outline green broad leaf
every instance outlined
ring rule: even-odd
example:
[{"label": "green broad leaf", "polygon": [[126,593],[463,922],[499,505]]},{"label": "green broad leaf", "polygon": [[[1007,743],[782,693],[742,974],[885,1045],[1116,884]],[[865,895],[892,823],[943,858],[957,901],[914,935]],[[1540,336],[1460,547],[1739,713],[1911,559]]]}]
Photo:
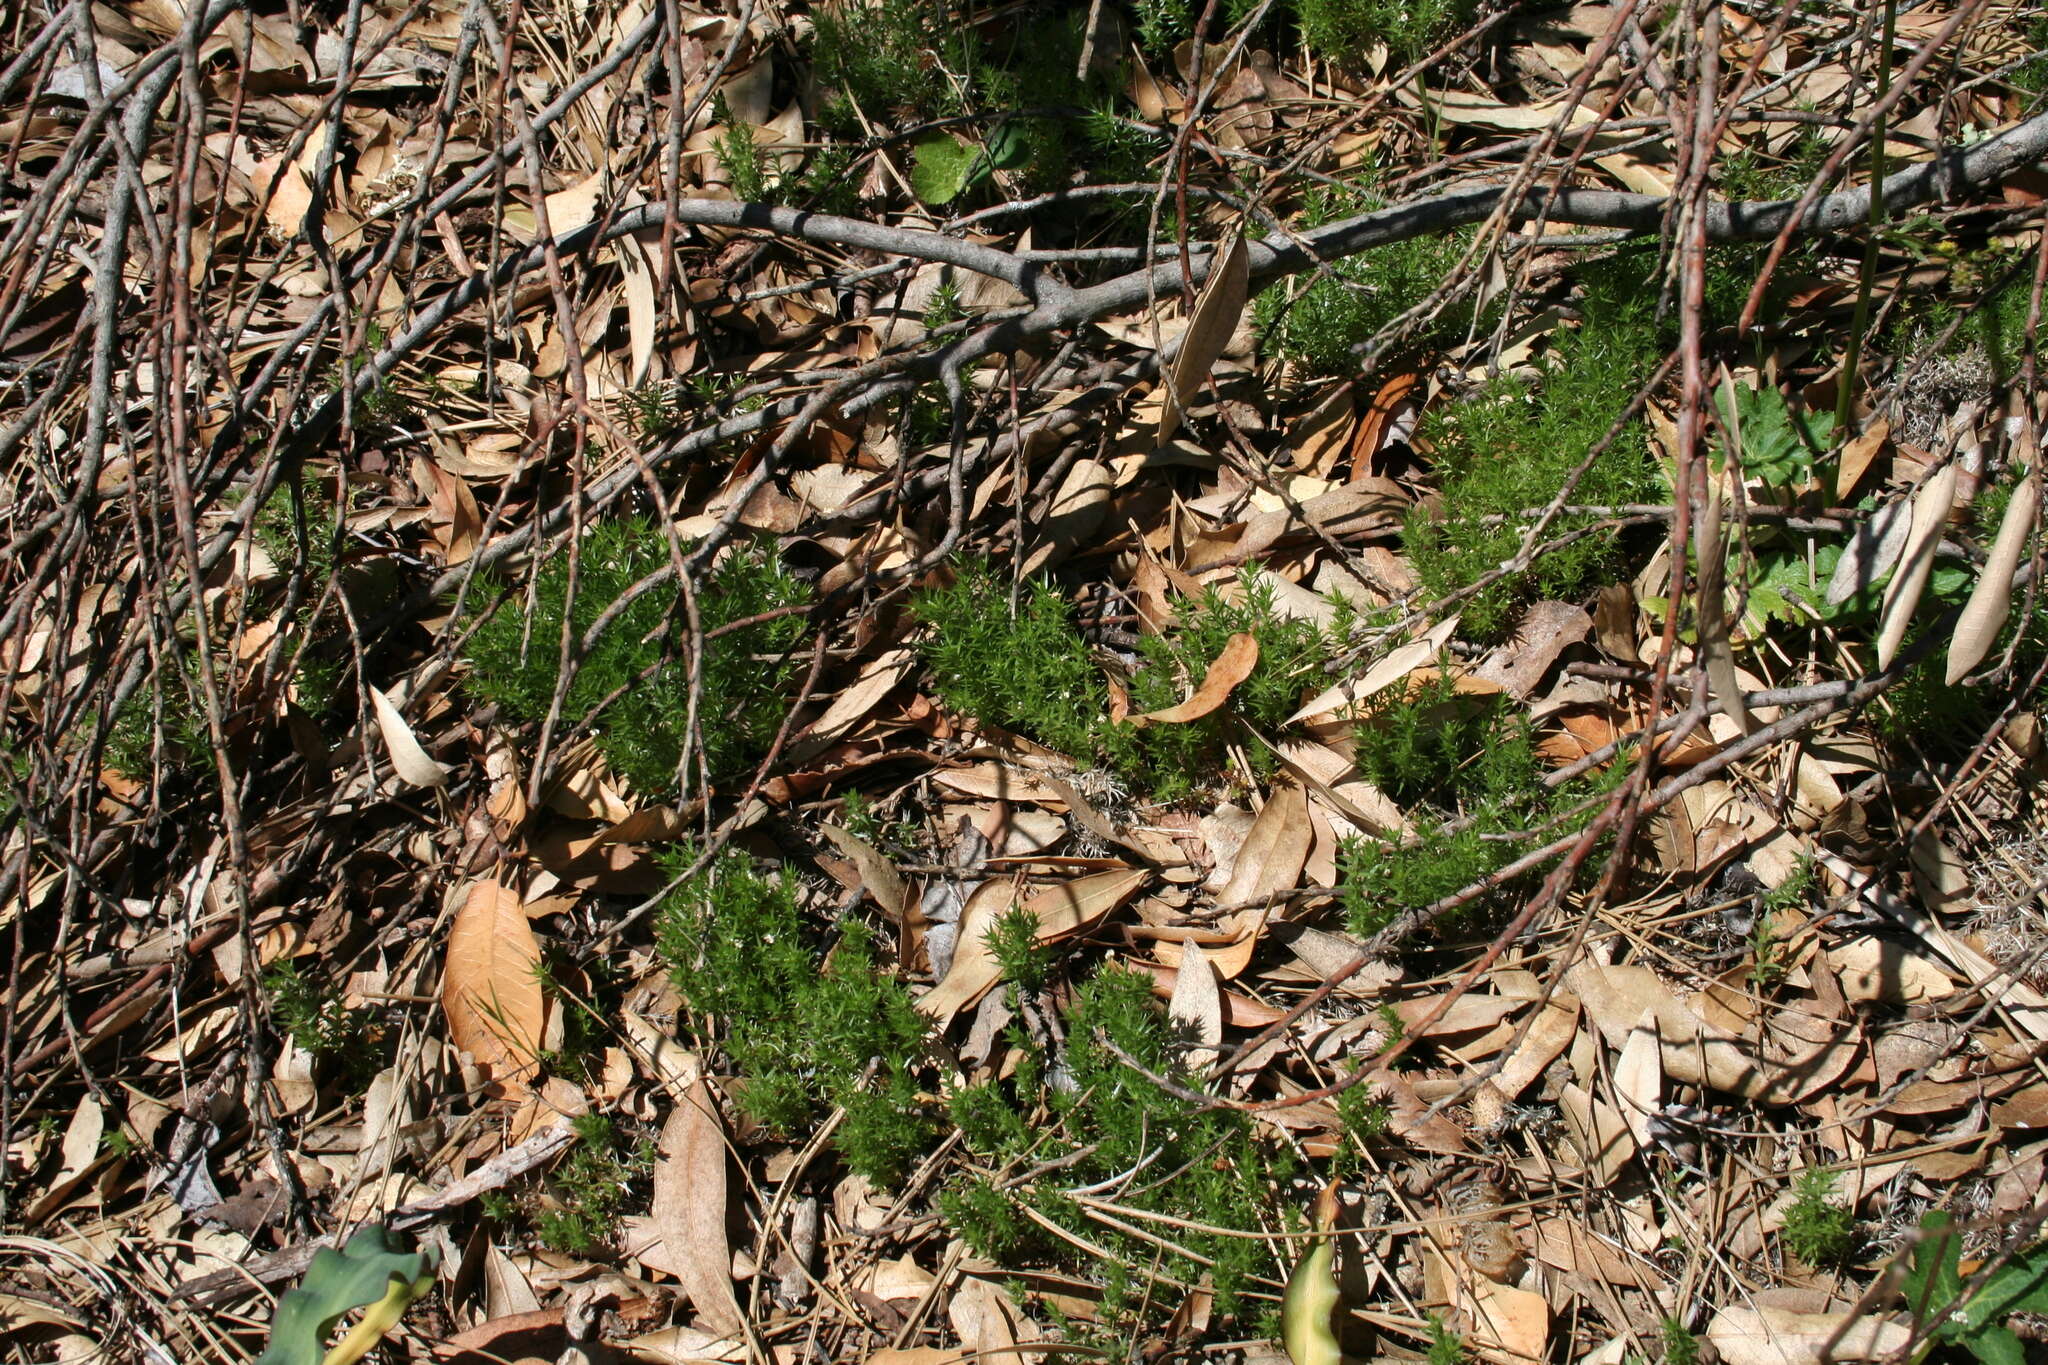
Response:
[{"label": "green broad leaf", "polygon": [[940,131],[927,136],[914,145],[914,161],[910,178],[913,189],[921,201],[934,206],[942,206],[957,198],[987,173],[980,149],[960,143],[947,133]]},{"label": "green broad leaf", "polygon": [[[403,1251],[387,1229],[378,1223],[360,1229],[342,1249],[323,1248],[315,1255],[300,1285],[280,1297],[273,1319],[270,1341],[256,1365],[340,1365],[359,1358],[396,1322],[406,1306],[432,1284],[434,1258],[431,1253]],[[344,1313],[371,1306],[363,1324],[334,1353],[328,1350],[327,1339]],[[354,1346],[353,1354],[341,1354],[348,1346]]]},{"label": "green broad leaf", "polygon": [[2026,1365],[2027,1356],[2023,1343],[2012,1331],[2001,1326],[1988,1326],[1964,1337],[1963,1342],[1983,1365]]},{"label": "green broad leaf", "polygon": [[1964,1308],[1964,1314],[1973,1327],[1980,1324],[1987,1328],[2002,1323],[2008,1315],[2017,1312],[2041,1313],[2048,1310],[2048,1247],[2037,1247],[2015,1256],[1991,1276],[1981,1291],[1974,1295]]},{"label": "green broad leaf", "polygon": [[989,163],[995,169],[1008,170],[1017,169],[1029,163],[1031,153],[1021,120],[1004,119],[997,122],[991,130],[986,140]]},{"label": "green broad leaf", "polygon": [[1835,419],[1831,413],[1795,412],[1775,388],[1756,389],[1745,386],[1733,389],[1736,425],[1741,435],[1743,469],[1746,476],[1773,486],[1784,487],[1801,483],[1811,476],[1815,453],[1827,449],[1833,438]]},{"label": "green broad leaf", "polygon": [[1905,1305],[1916,1322],[1933,1322],[1935,1335],[1952,1340],[1961,1330],[1961,1325],[1948,1319],[1948,1309],[1961,1293],[1960,1263],[1961,1235],[1950,1228],[1950,1214],[1941,1210],[1931,1210],[1921,1221],[1922,1238],[1914,1247],[1902,1280]]}]

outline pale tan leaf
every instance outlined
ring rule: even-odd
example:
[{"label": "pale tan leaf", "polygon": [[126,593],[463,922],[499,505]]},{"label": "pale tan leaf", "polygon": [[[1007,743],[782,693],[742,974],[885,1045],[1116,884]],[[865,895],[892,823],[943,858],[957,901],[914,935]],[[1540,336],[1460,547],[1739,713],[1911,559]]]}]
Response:
[{"label": "pale tan leaf", "polygon": [[637,388],[646,383],[653,354],[659,317],[652,266],[637,237],[628,237],[618,243],[617,248],[622,274],[624,296],[627,307],[630,362],[627,381],[630,387]]},{"label": "pale tan leaf", "polygon": [[1879,667],[1888,668],[1897,654],[1929,579],[1944,525],[1953,504],[1957,480],[1957,465],[1951,462],[1927,480],[1913,500],[1911,525],[1900,568],[1887,590],[1877,648]]},{"label": "pale tan leaf", "polygon": [[[943,1024],[964,1007],[974,1002],[1001,979],[1001,968],[987,947],[986,937],[996,918],[1011,906],[1015,891],[1008,882],[990,881],[977,888],[962,911],[956,948],[945,978],[914,1003],[921,1012]],[[1085,877],[1042,891],[1023,904],[1037,922],[1037,939],[1044,943],[1086,932],[1144,885],[1148,873],[1122,870]]]},{"label": "pale tan leaf", "polygon": [[1168,1014],[1198,1046],[1189,1047],[1185,1064],[1197,1075],[1217,1058],[1223,1033],[1223,1005],[1216,970],[1199,944],[1188,943],[1182,952],[1176,981],[1168,1007]]},{"label": "pale tan leaf", "polygon": [[1657,1010],[1649,1007],[1637,1022],[1615,1065],[1614,1080],[1617,1102],[1626,1123],[1639,1148],[1646,1149],[1651,1145],[1650,1122],[1661,1106],[1662,1071],[1661,1048]]},{"label": "pale tan leaf", "polygon": [[541,954],[518,893],[491,879],[473,883],[451,925],[440,997],[454,1047],[469,1053],[496,1093],[523,1097],[536,1068],[544,1016],[544,998],[537,971]]},{"label": "pale tan leaf", "polygon": [[1830,606],[1838,605],[1871,586],[1896,564],[1912,527],[1908,502],[1901,499],[1887,503],[1858,528],[1845,547],[1828,584],[1823,600]]},{"label": "pale tan leaf", "polygon": [[702,1327],[722,1335],[737,1331],[741,1319],[731,1276],[732,1252],[727,1231],[727,1149],[723,1126],[710,1090],[700,1077],[689,1086],[664,1125],[654,1174],[650,1219],[665,1244],[668,1259],[689,1297]]},{"label": "pale tan leaf", "polygon": [[1139,728],[1151,724],[1183,724],[1208,716],[1225,704],[1233,690],[1251,674],[1258,662],[1259,648],[1256,637],[1249,633],[1238,633],[1231,636],[1218,656],[1209,666],[1199,685],[1187,699],[1171,707],[1131,717],[1130,724]]},{"label": "pale tan leaf", "polygon": [[931,990],[916,1001],[916,1007],[943,1028],[953,1015],[979,998],[1001,979],[1001,968],[985,940],[996,919],[1014,902],[1014,887],[1007,881],[990,879],[976,888],[961,911],[955,948],[945,976]]},{"label": "pale tan leaf", "polygon": [[1173,367],[1165,404],[1157,428],[1156,442],[1164,444],[1179,426],[1183,412],[1207,378],[1241,320],[1248,297],[1249,279],[1249,256],[1241,231],[1233,231],[1201,291]]},{"label": "pale tan leaf", "polygon": [[885,653],[867,663],[857,678],[840,693],[805,733],[802,740],[792,750],[792,759],[813,755],[844,734],[863,718],[915,668],[916,660],[911,649],[895,649]]},{"label": "pale tan leaf", "polygon": [[1018,1312],[1007,1294],[987,1281],[970,1276],[962,1279],[948,1303],[948,1317],[963,1348],[980,1358],[1020,1362],[1027,1365],[1042,1358],[1042,1353],[1018,1351]]},{"label": "pale tan leaf", "polygon": [[2012,581],[2033,528],[2039,497],[2039,476],[2030,475],[2014,491],[1984,568],[1955,628],[1950,644],[1945,683],[1953,687],[1988,656],[2006,622],[2010,606]]},{"label": "pale tan leaf", "polygon": [[1914,1335],[1907,1325],[1869,1312],[1804,1313],[1773,1306],[1721,1308],[1709,1324],[1705,1336],[1718,1349],[1723,1365],[1821,1365],[1822,1361],[1843,1361],[1893,1359],[1902,1354]]},{"label": "pale tan leaf", "polygon": [[1304,788],[1290,781],[1277,784],[1246,836],[1229,878],[1218,898],[1223,905],[1258,904],[1297,885],[1313,838]]},{"label": "pale tan leaf", "polygon": [[447,771],[426,753],[410,726],[386,694],[373,686],[368,691],[381,738],[393,769],[403,781],[413,786],[445,786],[447,779]]},{"label": "pale tan leaf", "polygon": [[1290,725],[1307,718],[1336,712],[1341,708],[1367,699],[1435,659],[1455,629],[1459,617],[1454,615],[1438,623],[1424,636],[1400,646],[1378,661],[1358,680],[1341,683],[1327,690],[1289,716],[1284,723]]}]

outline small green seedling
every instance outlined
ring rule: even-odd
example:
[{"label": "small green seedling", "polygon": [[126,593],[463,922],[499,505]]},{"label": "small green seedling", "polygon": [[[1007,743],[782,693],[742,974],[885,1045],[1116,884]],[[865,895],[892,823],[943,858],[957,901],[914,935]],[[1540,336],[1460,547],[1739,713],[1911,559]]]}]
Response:
[{"label": "small green seedling", "polygon": [[1834,1201],[1837,1173],[1809,1167],[1796,1182],[1794,1202],[1786,1209],[1782,1236],[1785,1247],[1801,1261],[1810,1266],[1821,1266],[1839,1261],[1850,1250],[1854,1233],[1854,1212]]},{"label": "small green seedling", "polygon": [[[403,1251],[386,1227],[376,1223],[360,1229],[342,1249],[323,1247],[315,1255],[300,1285],[281,1297],[273,1318],[270,1342],[256,1365],[348,1365],[362,1358],[398,1323],[408,1305],[432,1287],[435,1257],[431,1251]],[[343,1314],[365,1307],[362,1318],[339,1343],[328,1349],[326,1340]]]},{"label": "small green seedling", "polygon": [[1932,1324],[1931,1339],[1915,1360],[1923,1359],[1934,1344],[1962,1345],[1984,1365],[2023,1365],[2029,1355],[2019,1336],[2004,1324],[2013,1313],[2048,1314],[2048,1245],[2037,1245],[2011,1257],[1965,1298],[1960,1263],[1962,1239],[1946,1211],[1932,1210],[1922,1218],[1920,1241],[1914,1246],[1903,1274],[1904,1298],[1916,1324]]}]

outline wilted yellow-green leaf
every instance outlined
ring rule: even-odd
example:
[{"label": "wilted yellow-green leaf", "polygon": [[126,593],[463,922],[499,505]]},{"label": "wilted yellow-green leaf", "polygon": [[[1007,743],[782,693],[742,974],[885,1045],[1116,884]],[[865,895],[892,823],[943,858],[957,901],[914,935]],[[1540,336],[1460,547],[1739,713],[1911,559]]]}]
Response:
[{"label": "wilted yellow-green leaf", "polygon": [[1327,1186],[1317,1201],[1317,1224],[1320,1235],[1310,1251],[1298,1263],[1288,1281],[1282,1305],[1282,1342],[1294,1365],[1340,1365],[1343,1354],[1335,1332],[1334,1315],[1341,1297],[1335,1274],[1335,1243],[1329,1234],[1335,1218],[1335,1186]]}]

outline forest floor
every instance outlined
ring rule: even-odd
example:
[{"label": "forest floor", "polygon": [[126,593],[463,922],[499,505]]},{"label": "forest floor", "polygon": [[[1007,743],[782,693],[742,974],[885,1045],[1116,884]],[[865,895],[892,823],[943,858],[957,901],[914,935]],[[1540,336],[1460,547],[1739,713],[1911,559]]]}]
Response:
[{"label": "forest floor", "polygon": [[1779,1365],[1942,1356],[2016,1365],[2048,1341],[2048,917],[2037,339],[2048,256],[2048,11],[2038,3],[1523,5],[1451,0],[538,4],[82,1],[11,9],[0,77],[0,913],[9,970],[0,1038],[0,1358],[10,1361],[862,1362],[1391,1360]]}]

